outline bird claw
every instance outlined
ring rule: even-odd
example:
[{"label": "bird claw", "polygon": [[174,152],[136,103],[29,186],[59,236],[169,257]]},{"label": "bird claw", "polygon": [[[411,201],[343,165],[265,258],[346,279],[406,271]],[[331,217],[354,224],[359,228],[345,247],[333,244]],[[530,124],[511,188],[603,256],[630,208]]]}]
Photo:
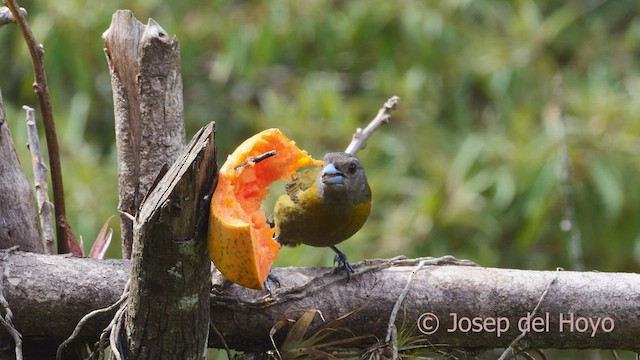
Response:
[{"label": "bird claw", "polygon": [[354,272],[353,268],[348,261],[346,255],[340,251],[334,246],[330,246],[336,253],[336,257],[335,255],[334,262],[338,264],[337,265],[335,271],[336,273],[342,270],[346,271],[348,280],[350,280],[351,276]]},{"label": "bird claw", "polygon": [[281,284],[278,278],[270,272],[269,273],[263,284],[264,288],[267,292],[269,296],[273,296],[272,289],[271,291],[270,281],[274,283],[280,288]]}]

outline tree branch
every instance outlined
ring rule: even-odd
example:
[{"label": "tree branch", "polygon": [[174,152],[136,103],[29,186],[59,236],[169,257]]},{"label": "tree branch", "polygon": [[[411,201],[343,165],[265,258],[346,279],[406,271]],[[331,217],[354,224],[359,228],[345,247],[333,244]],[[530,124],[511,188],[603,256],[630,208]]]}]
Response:
[{"label": "tree branch", "polygon": [[[0,26],[12,23],[15,23],[16,21],[13,15],[8,7],[4,6],[0,7]],[[19,11],[25,16],[28,14],[24,8],[19,8]]]},{"label": "tree branch", "polygon": [[360,150],[364,148],[369,137],[379,128],[389,122],[391,110],[395,110],[400,100],[399,96],[393,96],[387,100],[374,119],[363,129],[357,128],[355,133],[353,135],[351,142],[344,152],[354,155]]},{"label": "tree branch", "polygon": [[[637,305],[640,300],[640,274],[557,271],[534,271],[463,266],[426,266],[415,274],[396,322],[400,334],[443,347],[486,349],[506,347],[521,334],[517,324],[526,325],[527,314],[532,313],[552,279],[558,279],[550,286],[537,311],[540,320],[529,320],[530,330],[522,342],[532,348],[587,348],[640,350],[637,339],[640,328],[640,309]],[[351,331],[352,336],[372,334],[383,340],[387,332],[389,316],[410,275],[416,268],[416,261],[395,260],[383,266],[356,266],[357,273],[350,281],[326,268],[275,268],[274,272],[283,286],[274,290],[274,297],[265,297],[265,293],[244,288],[231,284],[218,289],[211,296],[212,321],[230,348],[246,351],[263,351],[271,349],[269,330],[281,319],[296,319],[309,309],[319,309],[328,322],[356,309],[363,308],[343,320],[341,326]],[[77,322],[87,313],[110,305],[118,300],[129,275],[127,260],[103,260],[14,252],[3,261],[7,273],[2,284],[5,296],[13,311],[13,323],[24,337],[45,337],[63,340],[72,333]],[[489,322],[483,331],[463,330],[473,317],[504,319],[509,321],[509,329],[499,334]],[[99,317],[85,325],[79,336],[96,340],[113,315]],[[423,331],[428,332],[430,322],[422,315],[431,313],[440,319],[438,330],[429,335],[422,334],[417,325],[419,320]],[[222,347],[221,340],[211,332],[208,346]],[[322,324],[317,320],[309,330],[310,334]],[[594,334],[588,318],[595,324],[600,319]],[[282,334],[277,333],[274,339],[281,342]],[[458,321],[454,329],[452,313]]]},{"label": "tree branch", "polygon": [[71,251],[72,245],[68,241],[75,241],[75,237],[66,218],[63,182],[58,142],[56,133],[55,124],[47,82],[43,56],[44,56],[44,46],[37,41],[26,20],[25,15],[26,12],[21,11],[15,0],[3,0],[5,4],[10,10],[23,35],[31,56],[35,79],[33,86],[34,91],[38,97],[43,119],[44,127],[48,150],[53,193],[53,200],[56,219],[56,230],[58,245],[58,253],[67,253]]}]

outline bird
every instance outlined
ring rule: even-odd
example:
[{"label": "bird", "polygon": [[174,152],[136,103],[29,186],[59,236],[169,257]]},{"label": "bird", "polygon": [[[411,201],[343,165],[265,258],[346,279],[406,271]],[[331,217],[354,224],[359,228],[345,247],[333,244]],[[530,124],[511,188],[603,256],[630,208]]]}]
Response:
[{"label": "bird", "polygon": [[336,245],[349,238],[362,228],[370,214],[372,195],[366,176],[364,167],[356,156],[343,152],[330,152],[323,157],[323,165],[301,171],[296,177],[286,184],[286,194],[281,195],[276,201],[273,214],[274,225],[278,228],[275,237],[280,244],[287,246],[303,244],[315,247],[329,247],[336,253],[337,271],[345,270],[349,279],[354,271],[345,254],[338,249]]}]

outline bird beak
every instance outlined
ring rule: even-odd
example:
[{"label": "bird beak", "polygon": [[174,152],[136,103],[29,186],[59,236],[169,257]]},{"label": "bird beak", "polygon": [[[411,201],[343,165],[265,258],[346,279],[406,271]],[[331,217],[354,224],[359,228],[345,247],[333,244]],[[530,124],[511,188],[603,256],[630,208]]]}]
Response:
[{"label": "bird beak", "polygon": [[344,184],[345,177],[343,173],[336,168],[331,162],[322,168],[321,179],[322,183],[327,184]]}]

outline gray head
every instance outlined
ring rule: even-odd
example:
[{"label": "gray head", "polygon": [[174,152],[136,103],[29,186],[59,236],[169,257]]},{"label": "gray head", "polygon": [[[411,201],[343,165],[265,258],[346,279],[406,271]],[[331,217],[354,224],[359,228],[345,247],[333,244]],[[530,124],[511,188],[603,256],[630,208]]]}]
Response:
[{"label": "gray head", "polygon": [[327,153],[323,158],[324,165],[319,178],[319,191],[322,191],[327,200],[337,201],[341,202],[346,201],[353,203],[358,203],[371,200],[371,192],[367,180],[364,168],[358,158],[350,154],[342,152]]}]

